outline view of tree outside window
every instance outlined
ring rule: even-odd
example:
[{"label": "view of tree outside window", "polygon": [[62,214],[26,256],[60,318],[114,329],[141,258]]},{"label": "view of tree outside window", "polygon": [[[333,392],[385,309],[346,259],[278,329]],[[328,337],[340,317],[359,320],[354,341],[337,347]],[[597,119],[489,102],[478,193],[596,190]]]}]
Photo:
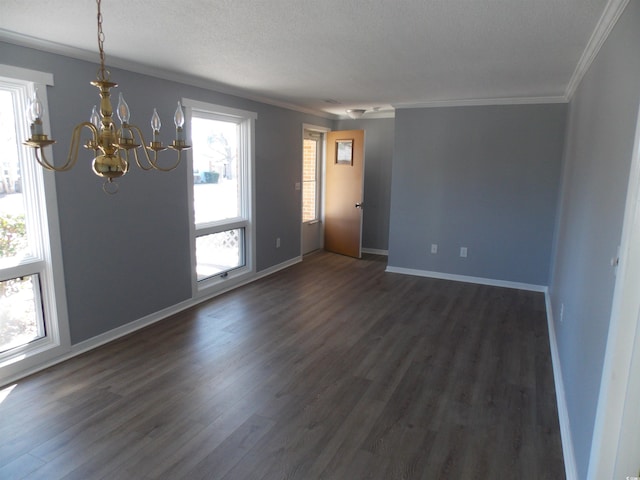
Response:
[{"label": "view of tree outside window", "polygon": [[239,137],[239,125],[234,122],[225,121],[194,115],[191,125],[193,152],[194,210],[197,233],[196,244],[196,261],[197,277],[199,281],[244,265],[244,248],[243,229],[233,229],[212,232],[206,228],[209,224],[242,217],[240,172],[238,159]]},{"label": "view of tree outside window", "polygon": [[15,113],[13,92],[0,89],[0,166],[1,170],[0,189],[0,353],[31,342],[44,336],[45,330],[41,309],[39,276],[35,273],[12,278],[18,271],[15,266],[34,256],[35,245],[30,245],[26,224],[27,212],[22,185],[20,162],[20,140],[16,131],[17,119]]},{"label": "view of tree outside window", "polygon": [[195,220],[196,225],[232,218],[239,217],[238,161],[238,124],[193,116],[192,123],[193,162]]}]

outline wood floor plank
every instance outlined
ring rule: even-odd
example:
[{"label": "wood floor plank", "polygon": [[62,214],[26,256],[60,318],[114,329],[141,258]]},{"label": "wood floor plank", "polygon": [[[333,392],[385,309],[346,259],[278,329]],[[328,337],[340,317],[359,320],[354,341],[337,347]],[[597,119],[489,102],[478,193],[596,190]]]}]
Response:
[{"label": "wood floor plank", "polygon": [[539,293],[387,273],[384,256],[367,255],[361,260],[320,252],[306,257],[301,263],[189,309],[139,331],[11,385],[0,405],[0,478],[112,480],[192,479],[255,480],[324,480],[489,478],[564,479],[564,469],[543,295]]}]

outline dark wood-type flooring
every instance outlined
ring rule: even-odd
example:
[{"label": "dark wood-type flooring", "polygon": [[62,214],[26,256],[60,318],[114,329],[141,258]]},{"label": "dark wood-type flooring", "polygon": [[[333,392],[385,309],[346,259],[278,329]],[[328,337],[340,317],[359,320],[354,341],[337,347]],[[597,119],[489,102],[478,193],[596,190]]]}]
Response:
[{"label": "dark wood-type flooring", "polygon": [[218,479],[222,480],[321,479],[564,479],[564,472],[543,294],[531,292],[385,273],[386,257],[367,256],[361,261],[323,252],[308,256],[303,262],[16,383],[0,405],[0,479]]}]

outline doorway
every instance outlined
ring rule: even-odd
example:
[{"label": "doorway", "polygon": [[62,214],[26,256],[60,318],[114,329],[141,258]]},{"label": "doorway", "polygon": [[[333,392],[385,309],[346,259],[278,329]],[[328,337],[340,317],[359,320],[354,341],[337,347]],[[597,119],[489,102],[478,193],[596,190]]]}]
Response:
[{"label": "doorway", "polygon": [[301,256],[323,248],[336,253],[361,258],[364,184],[364,130],[332,131],[327,128],[308,125],[303,125],[302,180],[296,187],[301,193]]}]

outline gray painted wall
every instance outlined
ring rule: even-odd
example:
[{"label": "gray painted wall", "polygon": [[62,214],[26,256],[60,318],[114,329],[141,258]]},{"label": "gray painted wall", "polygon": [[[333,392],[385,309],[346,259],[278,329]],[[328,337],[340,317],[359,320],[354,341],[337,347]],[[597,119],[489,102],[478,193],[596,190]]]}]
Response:
[{"label": "gray painted wall", "polygon": [[[396,110],[395,145],[392,174],[389,266],[540,285],[548,285],[550,259],[562,155],[567,107],[563,104],[403,109]],[[461,246],[468,247],[468,256],[465,260],[459,256]],[[430,254],[430,244],[438,244],[438,254]]]},{"label": "gray painted wall", "polygon": [[[609,263],[620,243],[625,202],[640,95],[640,57],[637,50],[640,45],[640,2],[630,2],[582,81],[570,105],[569,121],[561,197],[561,208],[553,273],[550,289],[559,354],[579,478],[586,478],[609,324],[616,273]],[[563,304],[564,308],[563,321],[559,315]]]},{"label": "gray painted wall", "polygon": [[[120,192],[112,197],[102,192],[100,179],[90,171],[91,155],[83,150],[78,164],[72,171],[56,174],[60,226],[71,335],[74,344],[191,298],[191,288],[187,190],[188,174],[186,161],[172,173],[143,172],[134,166],[120,182]],[[302,122],[331,127],[332,121],[203,89],[112,68],[112,80],[118,82],[132,111],[131,121],[148,133],[150,116],[155,106],[163,120],[162,140],[169,143],[173,134],[172,120],[177,100],[183,97],[257,112],[256,131],[256,205],[257,269],[261,270],[298,256],[300,251],[300,223],[301,195],[294,187],[301,174],[301,132]],[[53,155],[59,161],[66,157],[72,128],[79,122],[87,120],[92,106],[98,102],[97,90],[88,83],[96,77],[97,65],[61,56],[0,42],[1,63],[53,73],[55,85],[48,90],[48,108],[52,125],[52,136],[59,141],[53,148]],[[282,247],[275,249],[275,236],[281,237]]]},{"label": "gray painted wall", "polygon": [[335,130],[341,130],[360,129],[365,131],[365,157],[364,190],[363,228],[362,244],[363,248],[383,250],[388,250],[391,179],[391,168],[394,142],[395,122],[394,118],[373,119],[341,120],[336,122]]}]

